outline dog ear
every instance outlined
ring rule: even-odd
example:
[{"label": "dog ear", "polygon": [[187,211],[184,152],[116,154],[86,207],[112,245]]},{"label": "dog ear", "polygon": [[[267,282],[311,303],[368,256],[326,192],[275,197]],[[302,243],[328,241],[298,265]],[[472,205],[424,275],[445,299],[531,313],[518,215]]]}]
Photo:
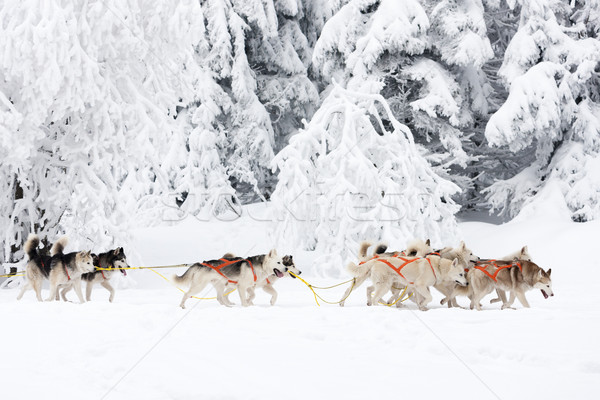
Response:
[{"label": "dog ear", "polygon": [[119,254],[119,250],[118,248],[112,251],[113,255],[115,255],[115,256]]},{"label": "dog ear", "polygon": [[544,273],[543,269],[540,268],[538,272],[538,277],[541,278],[543,277]]},{"label": "dog ear", "polygon": [[452,266],[454,267],[458,265],[458,258],[454,258],[452,262]]},{"label": "dog ear", "polygon": [[462,241],[461,240],[460,245],[461,250],[462,250],[466,249],[466,245],[464,241]]},{"label": "dog ear", "polygon": [[528,249],[527,245],[525,246],[523,246],[521,250],[521,255],[529,254],[528,253]]},{"label": "dog ear", "polygon": [[277,252],[276,249],[271,249],[273,250],[270,250],[269,254],[268,254],[270,258],[273,258],[277,256]]},{"label": "dog ear", "polygon": [[549,278],[551,274],[551,267],[546,273],[548,276]]},{"label": "dog ear", "polygon": [[430,239],[427,239],[426,241],[426,245],[429,246],[431,246]]}]

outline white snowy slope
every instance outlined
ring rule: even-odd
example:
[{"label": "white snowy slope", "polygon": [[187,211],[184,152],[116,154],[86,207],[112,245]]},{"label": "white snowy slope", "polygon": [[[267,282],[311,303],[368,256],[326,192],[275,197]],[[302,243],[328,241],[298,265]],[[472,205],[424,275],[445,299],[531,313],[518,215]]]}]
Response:
[{"label": "white snowy slope", "polygon": [[[554,296],[545,301],[538,290],[527,293],[532,309],[503,310],[484,299],[484,311],[443,308],[436,294],[430,311],[420,312],[409,300],[405,309],[365,306],[365,286],[350,295],[345,308],[327,304],[317,307],[308,289],[299,281],[286,278],[278,282],[279,299],[275,307],[268,306],[268,297],[260,291],[254,307],[225,308],[213,300],[189,300],[187,310],[179,309],[180,292],[149,271],[131,271],[126,281],[136,281],[135,288],[118,290],[114,304],[107,303],[108,293],[101,287],[95,289],[90,303],[38,303],[31,291],[20,301],[16,301],[17,289],[0,290],[0,316],[3,338],[0,356],[0,397],[4,399],[295,399],[436,398],[455,399],[596,398],[600,371],[600,347],[598,343],[600,284],[594,276],[599,267],[596,252],[600,222],[572,223],[553,212],[551,202],[546,210],[536,210],[517,221],[498,226],[479,222],[464,222],[459,225],[466,243],[482,257],[498,257],[528,244],[533,257],[543,268],[552,268]],[[130,260],[133,265],[175,264],[220,256],[226,249],[245,255],[266,251],[270,246],[266,225],[245,217],[235,222],[202,222],[187,220],[176,227],[147,229],[136,232],[138,255]],[[317,285],[335,283],[319,277],[310,268],[310,261],[319,255],[298,252],[296,258],[306,280]],[[343,292],[344,287],[321,293],[327,299],[338,300]],[[236,292],[230,298],[240,304]]]}]

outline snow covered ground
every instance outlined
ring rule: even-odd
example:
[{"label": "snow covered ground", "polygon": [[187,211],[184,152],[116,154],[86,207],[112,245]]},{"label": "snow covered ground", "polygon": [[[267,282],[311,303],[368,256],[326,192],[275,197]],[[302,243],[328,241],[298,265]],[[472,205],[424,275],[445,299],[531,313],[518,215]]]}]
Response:
[{"label": "snow covered ground", "polygon": [[[600,284],[593,275],[599,267],[595,251],[600,231],[600,222],[577,224],[562,219],[549,208],[504,225],[494,225],[481,222],[464,222],[459,225],[466,243],[481,257],[501,256],[527,243],[535,261],[545,268],[552,268],[554,296],[546,301],[538,290],[527,293],[532,309],[502,310],[484,300],[484,312],[440,307],[437,294],[428,312],[421,312],[409,301],[405,309],[366,306],[364,286],[351,295],[345,308],[327,304],[317,307],[308,289],[297,280],[286,278],[278,282],[279,300],[275,307],[268,306],[268,297],[260,291],[254,307],[227,309],[213,300],[189,300],[187,310],[179,309],[180,292],[149,271],[133,271],[122,281],[113,304],[107,303],[108,293],[101,287],[95,288],[92,301],[82,305],[70,303],[38,303],[31,291],[18,303],[16,289],[0,290],[0,318],[5,338],[0,356],[1,397],[31,399],[294,399],[437,398],[454,399],[595,398],[600,377],[600,346],[597,339],[600,326]],[[266,225],[245,217],[235,222],[201,222],[189,219],[174,227],[161,227],[136,231],[137,253],[129,259],[132,265],[171,264],[215,257],[230,249],[242,255],[259,253],[270,248]],[[337,280],[321,278],[309,266],[315,255],[298,252],[296,262],[310,283],[327,284]],[[344,287],[321,293],[326,299],[338,300]],[[240,304],[235,293],[230,298]]]}]

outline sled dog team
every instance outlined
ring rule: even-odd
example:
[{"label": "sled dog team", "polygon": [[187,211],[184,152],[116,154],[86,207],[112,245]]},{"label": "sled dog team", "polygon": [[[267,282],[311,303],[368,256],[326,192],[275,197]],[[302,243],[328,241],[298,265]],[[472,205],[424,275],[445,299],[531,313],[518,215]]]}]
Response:
[{"label": "sled dog team", "polygon": [[[490,302],[503,301],[502,309],[511,308],[516,297],[524,307],[530,307],[524,294],[530,289],[540,289],[545,299],[552,295],[551,270],[545,271],[532,261],[526,246],[514,253],[497,260],[482,260],[472,254],[463,241],[457,248],[448,247],[435,251],[430,247],[430,241],[415,240],[403,251],[389,251],[385,244],[378,244],[369,256],[368,251],[372,244],[368,242],[361,243],[357,263],[351,263],[346,267],[354,279],[353,285],[349,287],[339,303],[342,307],[350,293],[369,279],[373,284],[367,288],[367,305],[386,304],[402,307],[399,297],[404,293],[423,311],[432,300],[430,290],[432,286],[445,296],[440,303],[450,307],[458,307],[456,296],[466,296],[471,300],[470,307],[481,311],[481,299],[495,290],[498,296]],[[114,289],[109,282],[112,275],[118,271],[126,275],[128,264],[122,247],[96,255],[88,251],[64,253],[68,238],[62,237],[52,245],[50,255],[42,254],[38,249],[40,241],[36,234],[30,234],[24,246],[28,260],[25,273],[26,281],[16,299],[21,299],[27,289],[34,289],[38,300],[42,302],[41,289],[44,280],[49,279],[50,293],[46,301],[61,300],[67,301],[66,294],[73,288],[81,303],[90,300],[93,287],[97,282],[110,292],[109,301],[114,300]],[[252,306],[256,288],[260,288],[272,296],[270,302],[273,306],[277,299],[277,293],[273,286],[277,280],[287,275],[294,278],[302,272],[295,267],[292,255],[279,256],[275,249],[266,254],[244,258],[228,253],[221,258],[193,264],[180,276],[174,275],[171,281],[187,288],[179,304],[183,309],[187,300],[210,284],[216,289],[218,303],[229,307],[234,305],[227,296],[233,289],[237,289],[242,306]],[[86,296],[84,301],[81,286],[82,281],[86,283]],[[389,291],[391,295],[387,301],[382,300]],[[507,300],[506,292],[511,292]]]}]

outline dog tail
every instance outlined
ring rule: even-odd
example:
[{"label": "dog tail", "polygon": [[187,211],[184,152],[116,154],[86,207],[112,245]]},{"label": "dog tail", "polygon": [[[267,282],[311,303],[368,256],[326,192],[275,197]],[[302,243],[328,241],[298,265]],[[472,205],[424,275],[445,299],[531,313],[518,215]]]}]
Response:
[{"label": "dog tail", "polygon": [[347,267],[348,272],[354,277],[358,277],[366,275],[369,271],[371,266],[370,263],[356,264],[352,262],[350,262]]},{"label": "dog tail", "polygon": [[39,245],[40,241],[38,236],[34,233],[30,233],[24,245],[24,250],[30,260],[37,256],[37,249]]},{"label": "dog tail", "polygon": [[358,255],[358,259],[362,261],[363,260],[367,259],[367,252],[368,248],[372,245],[372,243],[367,241],[364,241],[360,243],[360,245]]},{"label": "dog tail", "polygon": [[171,279],[174,283],[179,285],[188,286],[193,274],[193,270],[194,266],[190,266],[181,276],[176,275],[178,274],[172,274]]},{"label": "dog tail", "polygon": [[221,257],[224,258],[236,258],[236,256],[232,253],[228,252],[226,253]]},{"label": "dog tail", "polygon": [[62,236],[64,237],[59,238],[53,245],[51,249],[51,255],[53,256],[57,254],[62,254],[68,242],[68,237],[66,236]]},{"label": "dog tail", "polygon": [[384,243],[379,243],[375,249],[374,254],[381,254],[385,253],[388,248],[388,245]]}]

